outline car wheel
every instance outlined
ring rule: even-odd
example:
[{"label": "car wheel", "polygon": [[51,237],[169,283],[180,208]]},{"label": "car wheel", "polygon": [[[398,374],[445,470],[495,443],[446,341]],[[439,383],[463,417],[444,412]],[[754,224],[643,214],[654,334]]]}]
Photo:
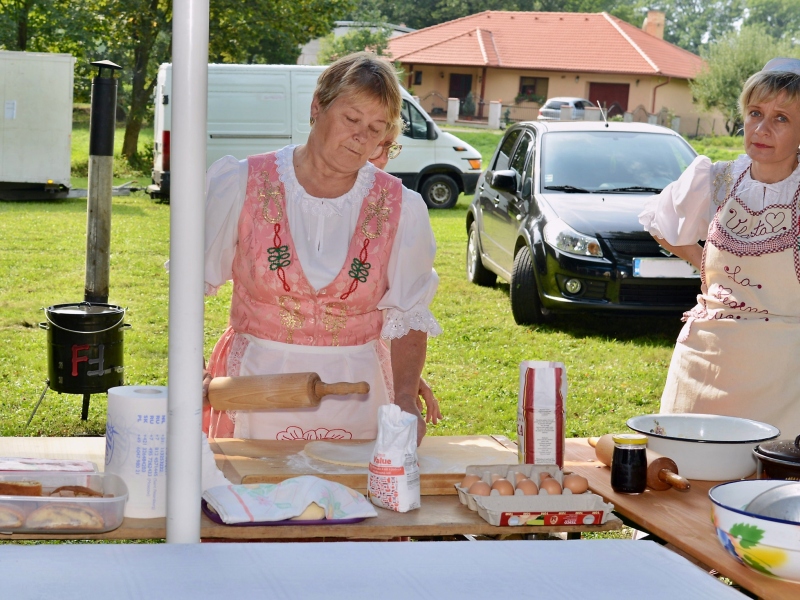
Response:
[{"label": "car wheel", "polygon": [[467,247],[466,260],[466,265],[467,277],[469,281],[480,286],[491,287],[495,285],[496,281],[496,274],[485,268],[482,262],[480,254],[479,237],[477,223],[473,222],[470,227]]},{"label": "car wheel", "polygon": [[529,247],[525,246],[517,254],[515,258],[510,286],[510,300],[512,312],[515,322],[520,325],[536,324],[543,322],[543,315],[533,269],[533,263]]},{"label": "car wheel", "polygon": [[457,201],[459,193],[458,187],[455,181],[449,175],[433,175],[425,180],[421,189],[421,194],[427,206],[434,209],[445,209],[453,207]]}]

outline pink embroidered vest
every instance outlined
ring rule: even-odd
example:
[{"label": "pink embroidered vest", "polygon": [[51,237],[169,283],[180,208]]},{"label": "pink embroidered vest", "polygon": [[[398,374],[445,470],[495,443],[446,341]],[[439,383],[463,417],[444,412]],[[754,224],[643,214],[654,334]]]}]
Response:
[{"label": "pink embroidered vest", "polygon": [[376,169],[374,185],[364,199],[343,268],[330,284],[316,292],[306,279],[296,253],[288,222],[284,187],[278,176],[275,152],[248,158],[248,182],[245,202],[239,220],[239,239],[233,263],[234,286],[229,326],[236,332],[250,334],[259,338],[292,344],[327,346],[360,345],[379,337],[384,318],[376,306],[388,287],[387,267],[400,216],[402,187],[398,179]]}]

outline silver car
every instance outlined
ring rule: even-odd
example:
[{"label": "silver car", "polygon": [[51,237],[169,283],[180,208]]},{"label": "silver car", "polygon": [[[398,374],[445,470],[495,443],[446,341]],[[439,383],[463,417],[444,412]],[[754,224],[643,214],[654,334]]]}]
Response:
[{"label": "silver car", "polygon": [[561,110],[562,106],[568,106],[572,108],[572,120],[584,120],[584,108],[589,107],[597,107],[594,103],[586,99],[570,97],[556,97],[547,100],[545,104],[539,109],[538,116],[538,121],[561,120]]}]

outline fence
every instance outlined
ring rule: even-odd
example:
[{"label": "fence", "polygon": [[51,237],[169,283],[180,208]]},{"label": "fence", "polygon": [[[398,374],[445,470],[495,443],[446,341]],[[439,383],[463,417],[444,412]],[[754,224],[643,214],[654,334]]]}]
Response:
[{"label": "fence", "polygon": [[501,105],[501,121],[510,124],[522,121],[534,121],[538,119],[539,104],[535,103],[522,102],[524,103],[506,105],[506,104]]},{"label": "fence", "polygon": [[423,109],[430,115],[435,118],[438,117],[445,117],[447,113],[447,99],[437,92],[429,92],[425,97],[420,98],[419,102]]}]

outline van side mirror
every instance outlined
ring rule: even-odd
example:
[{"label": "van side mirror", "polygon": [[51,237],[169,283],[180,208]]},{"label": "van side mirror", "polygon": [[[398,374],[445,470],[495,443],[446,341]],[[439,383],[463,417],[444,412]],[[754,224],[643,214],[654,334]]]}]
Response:
[{"label": "van side mirror", "polygon": [[435,140],[438,138],[438,134],[436,130],[435,125],[433,121],[426,121],[427,132],[426,139],[429,140]]},{"label": "van side mirror", "polygon": [[503,191],[511,193],[516,193],[517,189],[517,173],[513,170],[498,170],[491,173],[489,177],[489,186],[499,191]]}]

